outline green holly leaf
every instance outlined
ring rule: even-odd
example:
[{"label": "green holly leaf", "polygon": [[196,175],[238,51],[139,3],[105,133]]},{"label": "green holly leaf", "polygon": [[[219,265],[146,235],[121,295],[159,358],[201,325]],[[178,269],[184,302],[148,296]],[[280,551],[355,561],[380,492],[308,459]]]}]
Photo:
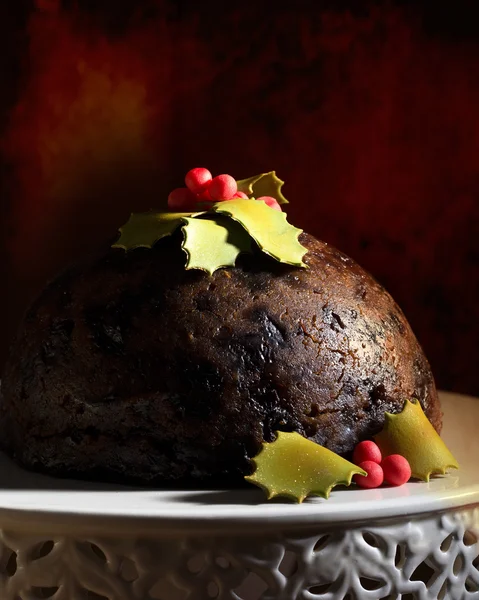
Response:
[{"label": "green holly leaf", "polygon": [[444,474],[448,468],[459,468],[459,465],[424,413],[419,402],[407,400],[401,413],[395,414],[385,413],[385,423],[382,431],[374,437],[384,457],[391,454],[399,454],[405,457],[411,466],[412,476],[427,482],[432,474]]},{"label": "green holly leaf", "polygon": [[182,247],[187,253],[186,269],[200,269],[212,274],[221,267],[235,266],[236,259],[241,252],[251,252],[251,239],[247,232],[237,223],[229,219],[222,218],[215,220],[184,217],[183,220],[185,224],[182,229],[184,236]]},{"label": "green holly leaf", "polygon": [[127,251],[131,249],[142,247],[150,248],[163,237],[170,235],[181,225],[184,217],[189,217],[193,213],[165,213],[152,211],[145,213],[132,213],[127,223],[120,228],[120,237],[116,243],[111,246],[114,248],[121,248]]},{"label": "green holly leaf", "polygon": [[238,191],[241,191],[250,196],[257,198],[264,196],[270,196],[276,199],[279,204],[285,204],[289,202],[282,194],[281,189],[284,183],[285,182],[277,177],[275,171],[274,171],[253,176],[247,179],[237,181]]},{"label": "green holly leaf", "polygon": [[260,487],[266,492],[268,499],[278,496],[285,496],[293,499],[300,503],[308,496],[313,495],[320,496],[327,499],[333,487],[340,485],[350,485],[354,474],[367,475],[363,470],[331,451],[303,437],[297,433],[278,432],[276,440],[271,443],[264,443],[261,452],[252,460],[256,467],[254,475],[244,477],[246,480]]},{"label": "green holly leaf", "polygon": [[288,223],[284,212],[275,210],[267,206],[264,202],[247,199],[236,199],[217,203],[211,209],[218,213],[227,215],[241,224],[256,242],[262,251],[281,262],[300,267],[306,267],[302,260],[307,251],[297,240],[302,231]]}]

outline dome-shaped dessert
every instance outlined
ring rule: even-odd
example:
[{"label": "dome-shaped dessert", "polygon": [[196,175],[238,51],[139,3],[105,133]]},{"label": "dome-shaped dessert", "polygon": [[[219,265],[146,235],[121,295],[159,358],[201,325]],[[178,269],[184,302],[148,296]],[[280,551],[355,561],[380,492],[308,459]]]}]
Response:
[{"label": "dome-shaped dessert", "polygon": [[235,268],[219,269],[212,274],[184,269],[185,257],[175,234],[158,242],[152,249],[114,250],[100,260],[69,270],[48,286],[28,312],[9,359],[2,384],[1,439],[6,449],[27,467],[58,474],[147,483],[194,479],[239,481],[250,469],[249,459],[259,451],[262,441],[272,441],[275,430],[296,431],[342,455],[348,455],[358,442],[380,431],[386,412],[400,412],[406,398],[418,398],[435,429],[441,429],[441,413],[429,365],[403,314],[388,293],[368,274],[342,253],[304,233],[299,240],[308,251],[304,259],[307,270],[282,264],[259,252],[239,258]]}]

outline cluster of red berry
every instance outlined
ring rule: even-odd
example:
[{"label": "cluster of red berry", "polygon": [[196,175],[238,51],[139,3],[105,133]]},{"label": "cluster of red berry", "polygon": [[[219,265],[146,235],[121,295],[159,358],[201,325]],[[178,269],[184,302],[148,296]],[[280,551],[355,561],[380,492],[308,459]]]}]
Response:
[{"label": "cluster of red berry", "polygon": [[358,444],[355,449],[353,455],[353,462],[368,474],[365,476],[357,474],[352,477],[357,485],[364,488],[375,488],[380,486],[384,481],[392,486],[399,486],[409,481],[411,474],[411,468],[406,458],[398,454],[389,455],[383,459],[379,447],[372,441],[363,441]]},{"label": "cluster of red berry", "polygon": [[[174,189],[169,195],[168,200],[168,207],[171,211],[178,212],[185,212],[199,209],[198,204],[201,204],[201,208],[210,208],[213,203],[237,198],[248,199],[248,196],[244,192],[238,191],[237,182],[233,177],[227,174],[222,174],[213,178],[209,170],[202,168],[193,168],[186,174],[185,181],[186,187]],[[273,209],[281,211],[281,207],[274,197],[264,196],[256,199],[264,202]]]}]

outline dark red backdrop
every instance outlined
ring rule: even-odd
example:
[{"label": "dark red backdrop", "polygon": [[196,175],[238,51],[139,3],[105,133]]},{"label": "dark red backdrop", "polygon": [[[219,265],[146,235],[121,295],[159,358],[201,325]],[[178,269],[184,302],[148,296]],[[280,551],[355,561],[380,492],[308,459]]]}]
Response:
[{"label": "dark red backdrop", "polygon": [[167,192],[190,166],[205,165],[215,172],[230,172],[240,177],[275,168],[286,181],[292,221],[350,254],[386,285],[408,316],[432,363],[440,387],[479,394],[478,364],[479,230],[479,21],[475,2],[375,3],[357,13],[351,7],[362,3],[295,2],[290,11],[270,2],[76,2],[11,0],[0,5],[0,125],[2,129],[1,200],[2,337],[1,360],[6,356],[7,344],[26,302],[49,276],[76,257],[105,243],[131,211],[161,205]]}]

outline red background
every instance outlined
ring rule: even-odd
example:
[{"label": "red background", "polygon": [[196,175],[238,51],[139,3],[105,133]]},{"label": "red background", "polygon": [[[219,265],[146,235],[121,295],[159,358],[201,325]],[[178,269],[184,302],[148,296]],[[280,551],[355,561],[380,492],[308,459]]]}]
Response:
[{"label": "red background", "polygon": [[48,278],[78,256],[105,245],[130,212],[162,205],[170,187],[179,185],[186,169],[200,165],[241,178],[274,168],[287,183],[284,191],[291,201],[290,220],[343,250],[372,272],[390,291],[406,313],[431,362],[440,387],[479,395],[478,365],[479,229],[479,17],[475,2],[399,2],[387,4],[295,2],[289,11],[271,2],[75,2],[11,0],[0,5],[0,127],[2,131],[0,174],[0,267],[2,277],[0,363],[6,358],[8,342],[27,303]]}]

